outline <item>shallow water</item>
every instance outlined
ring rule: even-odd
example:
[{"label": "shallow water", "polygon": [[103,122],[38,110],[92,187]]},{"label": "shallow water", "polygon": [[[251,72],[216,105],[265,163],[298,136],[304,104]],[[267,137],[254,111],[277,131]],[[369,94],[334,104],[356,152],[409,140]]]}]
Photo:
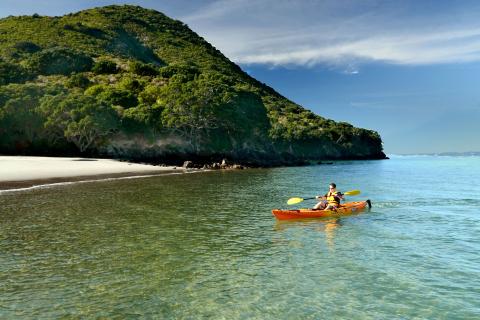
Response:
[{"label": "shallow water", "polygon": [[[290,319],[343,318],[370,319],[472,319],[480,316],[480,157],[463,157],[398,156],[384,161],[337,162],[333,165],[201,173],[77,184],[0,194],[0,318],[23,318],[27,319],[73,317],[139,318]],[[286,207],[285,201],[292,196],[311,196],[324,192],[332,180],[342,190],[360,189],[362,194],[349,200],[372,199],[372,211],[342,218],[279,222],[269,213],[272,208]],[[301,206],[312,206],[313,202],[304,202]]]}]

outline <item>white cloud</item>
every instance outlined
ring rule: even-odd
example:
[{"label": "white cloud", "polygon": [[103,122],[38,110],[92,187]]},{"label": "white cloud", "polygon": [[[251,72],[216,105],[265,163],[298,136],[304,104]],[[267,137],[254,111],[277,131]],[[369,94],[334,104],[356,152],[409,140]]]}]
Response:
[{"label": "white cloud", "polygon": [[303,1],[273,0],[254,1],[240,0],[216,1],[205,7],[182,19],[235,62],[246,64],[295,65],[311,66],[318,64],[338,65],[352,73],[358,72],[357,65],[367,61],[379,61],[396,64],[430,64],[456,62],[467,62],[480,60],[480,21],[474,8],[427,6],[420,2],[356,1],[352,0],[342,1],[329,0],[325,1],[307,0]]}]

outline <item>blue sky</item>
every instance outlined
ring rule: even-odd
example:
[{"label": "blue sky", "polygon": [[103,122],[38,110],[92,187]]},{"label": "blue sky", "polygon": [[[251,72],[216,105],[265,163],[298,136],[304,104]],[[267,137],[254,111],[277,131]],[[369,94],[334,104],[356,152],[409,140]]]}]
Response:
[{"label": "blue sky", "polygon": [[268,84],[285,96],[320,115],[339,121],[347,121],[356,126],[377,130],[382,136],[386,153],[423,153],[453,151],[480,151],[480,1],[435,1],[321,0],[267,0],[189,1],[185,0],[137,1],[1,0],[0,5],[0,16],[29,14],[60,15],[92,7],[113,4],[129,3],[155,9],[184,22],[254,77]]}]

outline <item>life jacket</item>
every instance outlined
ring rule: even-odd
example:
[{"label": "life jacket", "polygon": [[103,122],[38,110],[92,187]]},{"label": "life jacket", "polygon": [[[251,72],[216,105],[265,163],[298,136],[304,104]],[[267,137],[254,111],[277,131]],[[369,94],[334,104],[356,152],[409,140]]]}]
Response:
[{"label": "life jacket", "polygon": [[335,192],[328,192],[326,196],[326,199],[328,203],[328,205],[336,206],[336,207],[340,206],[340,198],[338,194],[340,194],[341,193],[337,191]]}]

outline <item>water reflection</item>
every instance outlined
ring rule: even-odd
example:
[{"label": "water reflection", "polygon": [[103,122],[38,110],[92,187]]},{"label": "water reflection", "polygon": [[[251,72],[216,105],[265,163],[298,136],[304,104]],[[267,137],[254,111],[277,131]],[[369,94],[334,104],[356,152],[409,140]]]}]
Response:
[{"label": "water reflection", "polygon": [[285,220],[277,220],[274,226],[274,231],[284,231],[290,229],[295,229],[299,228],[312,230],[326,234],[325,235],[326,243],[331,250],[334,246],[334,240],[336,229],[342,226],[342,219],[335,217],[330,217],[323,219],[307,219]]}]

